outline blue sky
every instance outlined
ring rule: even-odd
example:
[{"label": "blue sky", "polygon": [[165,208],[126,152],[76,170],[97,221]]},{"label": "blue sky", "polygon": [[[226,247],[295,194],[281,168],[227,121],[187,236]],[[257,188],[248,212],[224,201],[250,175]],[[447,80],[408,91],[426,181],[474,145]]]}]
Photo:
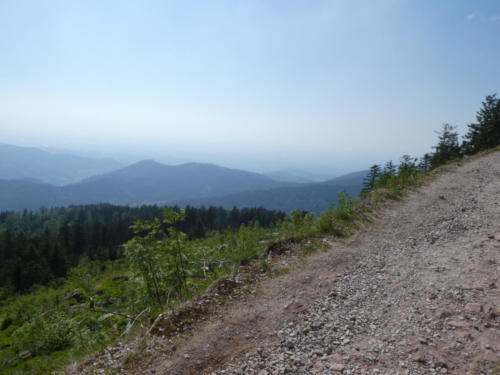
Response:
[{"label": "blue sky", "polygon": [[196,160],[261,171],[288,167],[315,170],[347,171],[397,158],[404,153],[421,155],[435,143],[435,131],[445,122],[458,125],[462,131],[472,121],[482,99],[500,89],[500,1],[470,0],[376,0],[314,1],[274,0],[182,1],[0,0],[0,141],[34,146],[45,145],[98,152],[122,152],[165,160]]}]

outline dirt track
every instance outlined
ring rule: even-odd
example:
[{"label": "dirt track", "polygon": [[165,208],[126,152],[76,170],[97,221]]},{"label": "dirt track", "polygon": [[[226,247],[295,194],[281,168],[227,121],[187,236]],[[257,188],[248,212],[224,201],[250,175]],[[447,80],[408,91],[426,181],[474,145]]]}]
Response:
[{"label": "dirt track", "polygon": [[255,297],[224,309],[219,320],[201,325],[190,338],[179,344],[173,355],[157,353],[146,366],[119,373],[150,374],[339,374],[429,374],[433,373],[478,374],[500,373],[500,293],[499,289],[500,261],[500,151],[453,169],[384,211],[374,225],[345,244],[334,243],[330,251],[309,256],[306,264],[290,274],[264,281]]}]

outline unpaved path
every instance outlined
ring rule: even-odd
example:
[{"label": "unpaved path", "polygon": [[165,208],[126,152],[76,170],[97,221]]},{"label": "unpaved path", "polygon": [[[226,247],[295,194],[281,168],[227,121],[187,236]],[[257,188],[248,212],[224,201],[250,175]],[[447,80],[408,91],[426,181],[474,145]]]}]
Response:
[{"label": "unpaved path", "polygon": [[289,274],[263,282],[256,296],[225,309],[216,320],[201,325],[191,337],[180,344],[173,355],[158,353],[147,366],[130,372],[140,374],[365,374],[430,374],[434,373],[477,374],[500,373],[500,283],[500,151],[475,160],[444,174],[383,212],[377,223],[348,242],[333,244],[331,250],[310,256],[305,264]]}]

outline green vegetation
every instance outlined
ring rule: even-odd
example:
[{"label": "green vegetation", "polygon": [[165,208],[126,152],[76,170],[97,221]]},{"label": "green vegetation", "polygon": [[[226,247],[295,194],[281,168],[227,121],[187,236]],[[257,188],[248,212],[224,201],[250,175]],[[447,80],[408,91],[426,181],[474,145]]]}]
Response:
[{"label": "green vegetation", "polygon": [[[36,282],[48,281],[46,286],[38,286],[34,283],[20,289],[24,294],[13,294],[14,281],[2,284],[3,296],[0,300],[0,374],[34,374],[47,373],[100,348],[121,337],[133,334],[135,330],[148,327],[160,312],[201,293],[215,280],[249,265],[262,272],[274,274],[272,266],[265,258],[266,251],[281,242],[302,244],[304,253],[311,251],[310,240],[330,235],[338,238],[349,236],[368,219],[372,210],[381,200],[400,197],[410,187],[421,183],[429,170],[467,154],[472,149],[480,151],[490,144],[483,131],[490,135],[499,134],[498,102],[493,95],[484,105],[477,123],[470,127],[471,134],[457,151],[458,136],[448,124],[444,126],[434,153],[418,159],[405,155],[397,166],[389,161],[384,167],[372,165],[361,200],[351,199],[344,193],[339,194],[337,203],[318,215],[294,210],[289,216],[264,210],[248,211],[235,209],[222,215],[214,207],[200,211],[151,208],[135,219],[132,229],[134,233],[128,232],[129,220],[135,216],[113,206],[103,206],[101,216],[110,209],[112,221],[97,220],[99,209],[95,207],[86,212],[84,207],[70,209],[65,216],[60,211],[16,214],[8,213],[1,217],[2,245],[2,265],[20,256],[11,252],[26,245],[26,275],[47,275]],[[64,252],[65,278],[56,278],[55,270],[61,259],[54,251],[65,244],[64,233],[73,250]],[[108,242],[88,241],[94,227],[106,230]],[[121,228],[129,237],[110,236]],[[22,269],[23,263],[18,262],[14,269]],[[113,244],[103,252],[104,244]],[[98,256],[111,252],[114,256]],[[500,136],[493,145],[500,145]],[[489,114],[491,108],[498,112]],[[10,273],[5,267],[1,272]],[[71,215],[79,219],[71,221]]]},{"label": "green vegetation", "polygon": [[191,252],[187,251],[186,240],[187,236],[173,226],[185,217],[184,212],[178,212],[166,207],[163,211],[163,219],[149,222],[138,222],[132,226],[137,236],[124,245],[125,257],[129,262],[135,277],[143,279],[144,293],[147,297],[150,304],[162,308],[169,303],[169,297],[180,298],[186,295],[188,276],[191,270],[189,266]]},{"label": "green vegetation", "polygon": [[[9,212],[0,213],[0,300],[17,292],[27,292],[36,284],[57,286],[61,278],[66,276],[69,270],[78,265],[82,259],[87,258],[92,261],[117,260],[119,247],[134,236],[131,226],[136,220],[147,221],[160,218],[162,214],[162,208],[155,206],[127,207],[103,204],[101,205],[77,206],[66,208],[41,209],[35,212],[25,211],[21,213]],[[284,218],[284,213],[261,208],[225,210],[217,207],[195,208],[187,206],[184,212],[184,217],[175,223],[177,229],[186,233],[190,239],[201,238],[211,231],[220,231],[230,228],[237,229],[243,224],[257,223],[263,227],[270,227]],[[179,208],[173,208],[179,213]]]},{"label": "green vegetation", "polygon": [[261,272],[279,274],[262,256],[268,247],[277,242],[292,239],[296,242],[328,234],[347,235],[350,220],[354,217],[359,201],[348,198],[345,194],[340,194],[338,206],[327,210],[320,215],[296,211],[267,229],[256,222],[241,225],[237,230],[230,229],[210,232],[203,238],[190,238],[177,228],[186,217],[186,212],[164,208],[161,217],[136,222],[132,227],[136,235],[118,250],[116,260],[102,260],[83,257],[78,266],[71,269],[58,287],[36,287],[26,294],[13,296],[0,301],[0,372],[36,374],[49,372],[86,353],[94,351],[141,326],[147,327],[159,312],[175,306],[181,301],[203,292],[213,281],[225,275],[237,272],[240,266],[251,265]]}]

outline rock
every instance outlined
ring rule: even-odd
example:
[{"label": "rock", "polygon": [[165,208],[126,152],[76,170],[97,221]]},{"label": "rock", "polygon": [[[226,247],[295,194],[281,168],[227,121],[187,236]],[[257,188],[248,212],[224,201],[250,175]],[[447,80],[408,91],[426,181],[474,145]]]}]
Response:
[{"label": "rock", "polygon": [[454,336],[456,337],[459,342],[463,343],[467,341],[472,340],[473,337],[472,336],[470,333],[470,332],[463,330],[458,330],[454,332]]},{"label": "rock", "polygon": [[266,256],[273,256],[280,255],[284,253],[293,249],[293,245],[294,245],[300,242],[298,238],[293,237],[289,237],[281,240],[275,241],[269,244],[265,252]]},{"label": "rock", "polygon": [[434,359],[434,366],[435,368],[440,367],[438,368],[452,369],[453,367],[449,361],[445,358],[439,355],[437,355]]},{"label": "rock", "polygon": [[418,340],[420,344],[424,345],[428,345],[429,343],[427,339],[422,337],[419,337]]},{"label": "rock", "polygon": [[418,353],[414,353],[411,355],[411,359],[415,362],[422,364],[426,364],[427,362],[426,358],[425,357],[424,353],[420,352],[416,352]]},{"label": "rock", "polygon": [[314,365],[312,370],[313,370],[314,373],[319,373],[323,371],[324,371],[325,367],[322,361],[317,361]]},{"label": "rock", "polygon": [[345,369],[345,365],[342,363],[335,363],[330,366],[330,369],[334,371],[341,372]]},{"label": "rock", "polygon": [[83,293],[80,289],[75,289],[65,294],[63,301],[68,301],[72,299],[75,299],[76,301],[81,303],[82,302],[85,300],[85,297]]},{"label": "rock", "polygon": [[500,305],[491,305],[487,304],[483,306],[483,308],[484,314],[487,319],[491,319],[493,320],[500,316]]},{"label": "rock", "polygon": [[483,285],[482,285],[478,283],[474,283],[470,284],[464,284],[462,287],[463,290],[466,291],[482,291],[484,290]]},{"label": "rock", "polygon": [[471,314],[478,314],[482,312],[483,310],[483,308],[481,304],[477,303],[469,303],[467,304],[466,304],[464,309],[466,313]]},{"label": "rock", "polygon": [[30,351],[26,350],[25,351],[21,351],[18,355],[18,357],[22,360],[24,360],[29,359],[32,355],[32,353]]},{"label": "rock", "polygon": [[448,326],[452,327],[453,328],[466,328],[468,327],[468,323],[464,321],[454,320],[447,322]]},{"label": "rock", "polygon": [[232,279],[230,275],[219,279],[215,281],[207,288],[206,293],[208,295],[223,296],[227,296],[231,294],[234,290],[240,286],[240,283]]},{"label": "rock", "polygon": [[441,310],[437,310],[435,316],[439,319],[443,319],[447,317],[449,317],[453,315],[449,310],[443,309],[439,309]]},{"label": "rock", "polygon": [[103,321],[113,316],[115,314],[110,313],[106,313],[108,314],[105,314],[99,317],[98,320],[99,321]]},{"label": "rock", "polygon": [[81,304],[69,306],[67,310],[68,312],[72,312],[83,309],[87,308],[89,306],[85,303],[83,303]]}]

